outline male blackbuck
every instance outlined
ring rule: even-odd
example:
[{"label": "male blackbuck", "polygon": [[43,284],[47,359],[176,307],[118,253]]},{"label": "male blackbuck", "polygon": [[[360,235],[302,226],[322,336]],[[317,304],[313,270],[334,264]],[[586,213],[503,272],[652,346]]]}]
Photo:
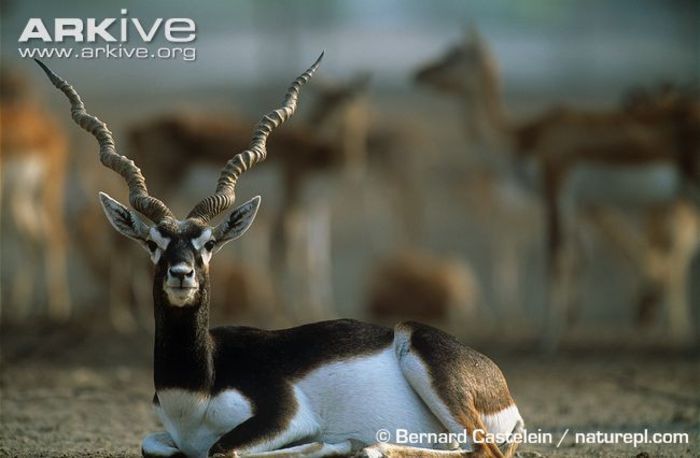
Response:
[{"label": "male blackbuck", "polygon": [[[524,425],[501,372],[492,361],[439,330],[409,321],[391,329],[349,320],[326,321],[277,331],[232,326],[209,329],[209,260],[223,245],[243,235],[252,223],[261,201],[259,196],[234,209],[219,225],[211,226],[210,221],[233,205],[239,176],[266,158],[266,141],[272,130],[294,115],[301,86],[309,80],[320,64],[320,58],[291,84],[282,107],[265,115],[256,127],[250,145],[227,162],[220,175],[215,192],[199,202],[182,221],[161,201],[149,195],[144,177],[133,161],[117,153],[112,135],[103,122],[87,112],[78,94],[68,83],[40,63],[52,83],[69,98],[73,120],[98,139],[101,162],[125,178],[133,211],[102,192],[99,196],[108,219],[119,233],[137,241],[149,254],[155,266],[153,288],[155,324],[154,372],[155,391],[153,405],[166,431],[149,435],[142,442],[143,456],[295,456],[318,457],[351,453],[359,449],[364,456],[462,456],[468,449],[481,456],[504,456],[498,444],[480,442],[490,434],[519,432]],[[411,444],[373,444],[379,430],[437,433],[454,432],[464,439],[457,449],[438,451],[412,440]],[[503,444],[506,456],[513,456],[516,443]]]},{"label": "male blackbuck", "polygon": [[[426,65],[416,73],[416,80],[461,100],[471,129],[511,152],[514,163],[520,165],[524,176],[535,176],[545,205],[549,272],[548,325],[542,342],[549,348],[555,347],[562,331],[574,288],[574,268],[580,255],[575,250],[576,217],[585,209],[597,205],[646,213],[652,222],[651,227],[665,225],[664,234],[672,239],[663,243],[653,242],[654,236],[642,237],[650,241],[637,246],[646,251],[633,258],[649,264],[641,271],[657,273],[645,275],[644,290],[653,290],[654,301],[666,304],[671,335],[675,341],[686,342],[692,339],[692,322],[687,288],[690,263],[700,240],[697,224],[686,224],[689,214],[697,213],[697,204],[687,204],[689,196],[696,196],[700,178],[699,165],[700,135],[700,104],[693,97],[670,97],[648,98],[625,109],[616,111],[582,112],[564,108],[554,109],[529,122],[515,127],[503,109],[496,62],[474,29],[469,36],[435,61]],[[658,221],[660,215],[678,221]],[[643,302],[649,300],[649,294],[643,294]],[[663,275],[658,274],[662,265]]]},{"label": "male blackbuck", "polygon": [[[41,300],[37,294],[45,286],[46,313],[50,319],[67,319],[72,311],[68,282],[66,248],[68,242],[65,228],[64,203],[68,154],[68,141],[60,126],[36,101],[31,93],[24,76],[4,69],[0,79],[0,116],[2,123],[0,134],[0,160],[2,164],[2,195],[3,231],[6,238],[3,252],[2,269],[3,281],[8,285],[5,312],[17,313],[16,318],[26,318],[32,306]],[[24,262],[13,261],[10,253],[22,257]],[[20,248],[16,254],[10,247],[9,240],[13,240],[13,248]]]}]

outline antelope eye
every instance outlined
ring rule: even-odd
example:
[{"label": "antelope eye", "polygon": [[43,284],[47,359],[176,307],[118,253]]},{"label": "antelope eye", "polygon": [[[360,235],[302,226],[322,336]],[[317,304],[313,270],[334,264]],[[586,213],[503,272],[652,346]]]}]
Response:
[{"label": "antelope eye", "polygon": [[149,249],[152,253],[155,252],[158,247],[158,245],[154,242],[151,240],[147,240],[146,243]]},{"label": "antelope eye", "polygon": [[204,244],[204,248],[208,251],[212,251],[215,245],[215,243],[213,240],[209,240]]}]

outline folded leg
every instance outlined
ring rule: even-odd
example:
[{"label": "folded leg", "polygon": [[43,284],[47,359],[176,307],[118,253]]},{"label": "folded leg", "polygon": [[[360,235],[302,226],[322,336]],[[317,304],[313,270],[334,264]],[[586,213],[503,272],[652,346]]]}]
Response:
[{"label": "folded leg", "polygon": [[148,434],[143,440],[141,448],[143,457],[148,458],[186,458],[186,455],[179,451],[171,437],[168,433],[164,432]]},{"label": "folded leg", "polygon": [[240,458],[321,458],[337,456],[347,456],[353,451],[353,447],[351,441],[344,441],[344,442],[333,444],[318,442],[310,443],[271,451],[247,454],[242,454]]},{"label": "folded leg", "polygon": [[404,446],[386,443],[381,443],[362,449],[357,456],[357,458],[456,458],[469,457],[473,456],[472,452],[461,450],[441,450]]}]

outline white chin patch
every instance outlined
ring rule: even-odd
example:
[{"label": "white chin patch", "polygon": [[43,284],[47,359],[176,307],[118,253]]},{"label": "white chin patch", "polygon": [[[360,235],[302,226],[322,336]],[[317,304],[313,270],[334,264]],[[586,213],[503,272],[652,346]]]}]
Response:
[{"label": "white chin patch", "polygon": [[178,289],[168,287],[164,287],[164,290],[168,298],[170,305],[179,307],[183,307],[191,304],[194,300],[197,290],[196,288]]}]

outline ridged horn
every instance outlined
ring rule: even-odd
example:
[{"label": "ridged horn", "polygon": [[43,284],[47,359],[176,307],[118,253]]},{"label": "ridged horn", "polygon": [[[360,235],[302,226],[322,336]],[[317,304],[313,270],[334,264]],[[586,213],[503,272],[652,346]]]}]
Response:
[{"label": "ridged horn", "polygon": [[70,102],[72,119],[82,128],[92,134],[97,140],[99,144],[99,157],[102,164],[118,173],[125,179],[129,189],[129,200],[132,207],[152,221],[158,223],[167,218],[174,218],[173,214],[163,202],[149,195],[145,180],[140,170],[133,161],[121,155],[116,152],[114,139],[106,124],[93,115],[87,113],[84,105],[79,95],[75,89],[38,59],[34,59],[44,71],[53,85],[64,93]]},{"label": "ridged horn", "polygon": [[301,87],[308,82],[318,68],[324,55],[323,51],[314,64],[293,81],[286,94],[282,107],[267,113],[256,125],[251,141],[247,149],[237,154],[225,164],[219,177],[215,193],[204,198],[188,213],[188,218],[197,218],[205,222],[210,220],[233,205],[235,198],[235,188],[239,177],[246,171],[266,158],[266,141],[272,130],[284,123],[295,113]]}]

